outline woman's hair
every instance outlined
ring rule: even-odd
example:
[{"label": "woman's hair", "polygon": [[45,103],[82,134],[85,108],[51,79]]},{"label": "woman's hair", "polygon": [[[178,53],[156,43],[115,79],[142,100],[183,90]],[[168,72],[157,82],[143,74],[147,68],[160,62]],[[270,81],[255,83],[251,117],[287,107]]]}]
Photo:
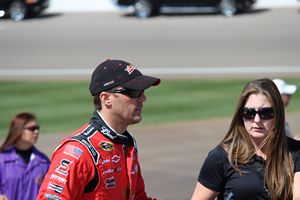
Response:
[{"label": "woman's hair", "polygon": [[265,78],[251,81],[244,88],[238,101],[234,116],[232,120],[228,131],[220,144],[226,151],[228,154],[228,158],[231,165],[240,173],[242,173],[239,167],[240,164],[244,164],[249,162],[256,152],[256,148],[250,135],[245,128],[243,118],[241,115],[241,110],[245,105],[250,95],[255,94],[260,94],[266,96],[272,107],[274,112],[274,122],[264,142],[265,147],[269,150],[266,154],[265,171],[265,182],[268,188],[272,200],[287,200],[292,199],[293,168],[293,162],[292,157],[288,150],[287,142],[285,132],[285,121],[284,108],[280,94],[275,84],[269,79]]},{"label": "woman's hair", "polygon": [[6,148],[16,143],[17,140],[20,136],[26,124],[31,121],[36,121],[36,118],[34,114],[26,112],[25,112],[17,114],[13,119],[12,119],[7,136],[4,142],[1,146],[0,148],[0,152],[4,151]]}]

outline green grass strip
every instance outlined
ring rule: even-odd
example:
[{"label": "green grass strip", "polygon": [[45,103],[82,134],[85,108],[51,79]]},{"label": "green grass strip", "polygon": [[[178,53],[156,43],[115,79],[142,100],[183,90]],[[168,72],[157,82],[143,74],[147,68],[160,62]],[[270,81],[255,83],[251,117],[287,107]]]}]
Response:
[{"label": "green grass strip", "polygon": [[[70,132],[82,126],[83,124],[88,122],[94,108],[88,88],[89,83],[86,81],[57,81],[53,82],[47,81],[22,81],[18,82],[6,81],[1,81],[0,84],[0,137],[4,137],[7,133],[11,118],[17,113],[27,111],[35,113],[38,117],[42,133],[46,134]],[[142,124],[155,124],[165,122],[170,122],[232,116],[237,101],[241,91],[244,86],[249,80],[162,80],[161,85],[157,87],[153,87],[146,91],[147,100],[144,106]],[[293,97],[286,112],[296,111],[300,111],[299,90]],[[300,80],[292,79],[286,79],[286,82],[296,84],[300,88]]]}]

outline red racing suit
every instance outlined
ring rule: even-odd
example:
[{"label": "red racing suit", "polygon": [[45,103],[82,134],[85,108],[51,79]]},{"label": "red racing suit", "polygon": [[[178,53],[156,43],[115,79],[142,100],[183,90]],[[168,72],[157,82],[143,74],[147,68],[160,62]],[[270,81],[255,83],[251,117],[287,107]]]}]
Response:
[{"label": "red racing suit", "polygon": [[141,174],[140,167],[138,159],[137,150],[134,138],[126,131],[122,135],[114,132],[102,119],[99,114],[95,111],[90,123],[85,125],[69,137],[63,140],[61,144],[57,147],[53,154],[50,168],[41,186],[37,199],[58,200],[63,200],[67,199],[74,200],[151,200],[145,193],[144,181]]}]

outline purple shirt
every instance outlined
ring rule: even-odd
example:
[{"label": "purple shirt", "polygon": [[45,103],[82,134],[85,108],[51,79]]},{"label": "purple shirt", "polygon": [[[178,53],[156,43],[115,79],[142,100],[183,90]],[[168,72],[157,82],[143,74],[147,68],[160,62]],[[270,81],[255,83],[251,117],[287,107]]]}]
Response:
[{"label": "purple shirt", "polygon": [[38,150],[34,146],[28,165],[21,156],[17,154],[14,146],[13,146],[0,153],[0,194],[3,194],[7,196],[9,200],[35,200],[37,196],[39,189],[44,177],[48,170],[50,163],[50,161],[47,156]]}]

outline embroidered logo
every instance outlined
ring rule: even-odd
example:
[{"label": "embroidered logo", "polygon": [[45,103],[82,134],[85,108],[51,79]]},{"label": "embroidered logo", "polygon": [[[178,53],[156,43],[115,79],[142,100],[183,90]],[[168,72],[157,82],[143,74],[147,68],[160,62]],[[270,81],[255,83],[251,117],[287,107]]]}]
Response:
[{"label": "embroidered logo", "polygon": [[116,167],[118,168],[108,169],[102,172],[103,175],[111,173],[120,172],[122,169],[122,167]]},{"label": "embroidered logo", "polygon": [[52,190],[60,194],[63,192],[64,188],[64,187],[54,184],[50,182],[48,185],[48,189]]},{"label": "embroidered logo", "polygon": [[116,186],[116,182],[115,177],[109,177],[111,178],[106,178],[105,181],[105,188],[108,189],[115,188]]},{"label": "embroidered logo", "polygon": [[55,169],[55,173],[56,172],[62,175],[66,176],[68,175],[69,167],[69,166],[72,162],[66,159],[63,159],[62,161],[61,159],[60,166]]},{"label": "embroidered logo", "polygon": [[130,76],[134,71],[136,68],[134,65],[131,64],[127,66],[126,67],[125,71],[127,71]]},{"label": "embroidered logo", "polygon": [[113,144],[111,142],[103,141],[99,143],[100,148],[105,151],[112,151],[114,148]]},{"label": "embroidered logo", "polygon": [[57,181],[59,183],[66,184],[67,180],[66,179],[61,177],[54,174],[51,174],[50,179],[51,180]]},{"label": "embroidered logo", "polygon": [[111,159],[113,163],[118,163],[120,160],[120,156],[118,155],[114,155]]},{"label": "embroidered logo", "polygon": [[44,197],[48,200],[61,200],[61,198],[55,195],[47,193],[45,193]]},{"label": "embroidered logo", "polygon": [[115,83],[115,81],[113,80],[108,82],[107,82],[103,84],[103,87],[105,87]]},{"label": "embroidered logo", "polygon": [[68,144],[65,148],[63,153],[71,156],[77,159],[79,159],[83,152],[81,149],[72,145]]}]

